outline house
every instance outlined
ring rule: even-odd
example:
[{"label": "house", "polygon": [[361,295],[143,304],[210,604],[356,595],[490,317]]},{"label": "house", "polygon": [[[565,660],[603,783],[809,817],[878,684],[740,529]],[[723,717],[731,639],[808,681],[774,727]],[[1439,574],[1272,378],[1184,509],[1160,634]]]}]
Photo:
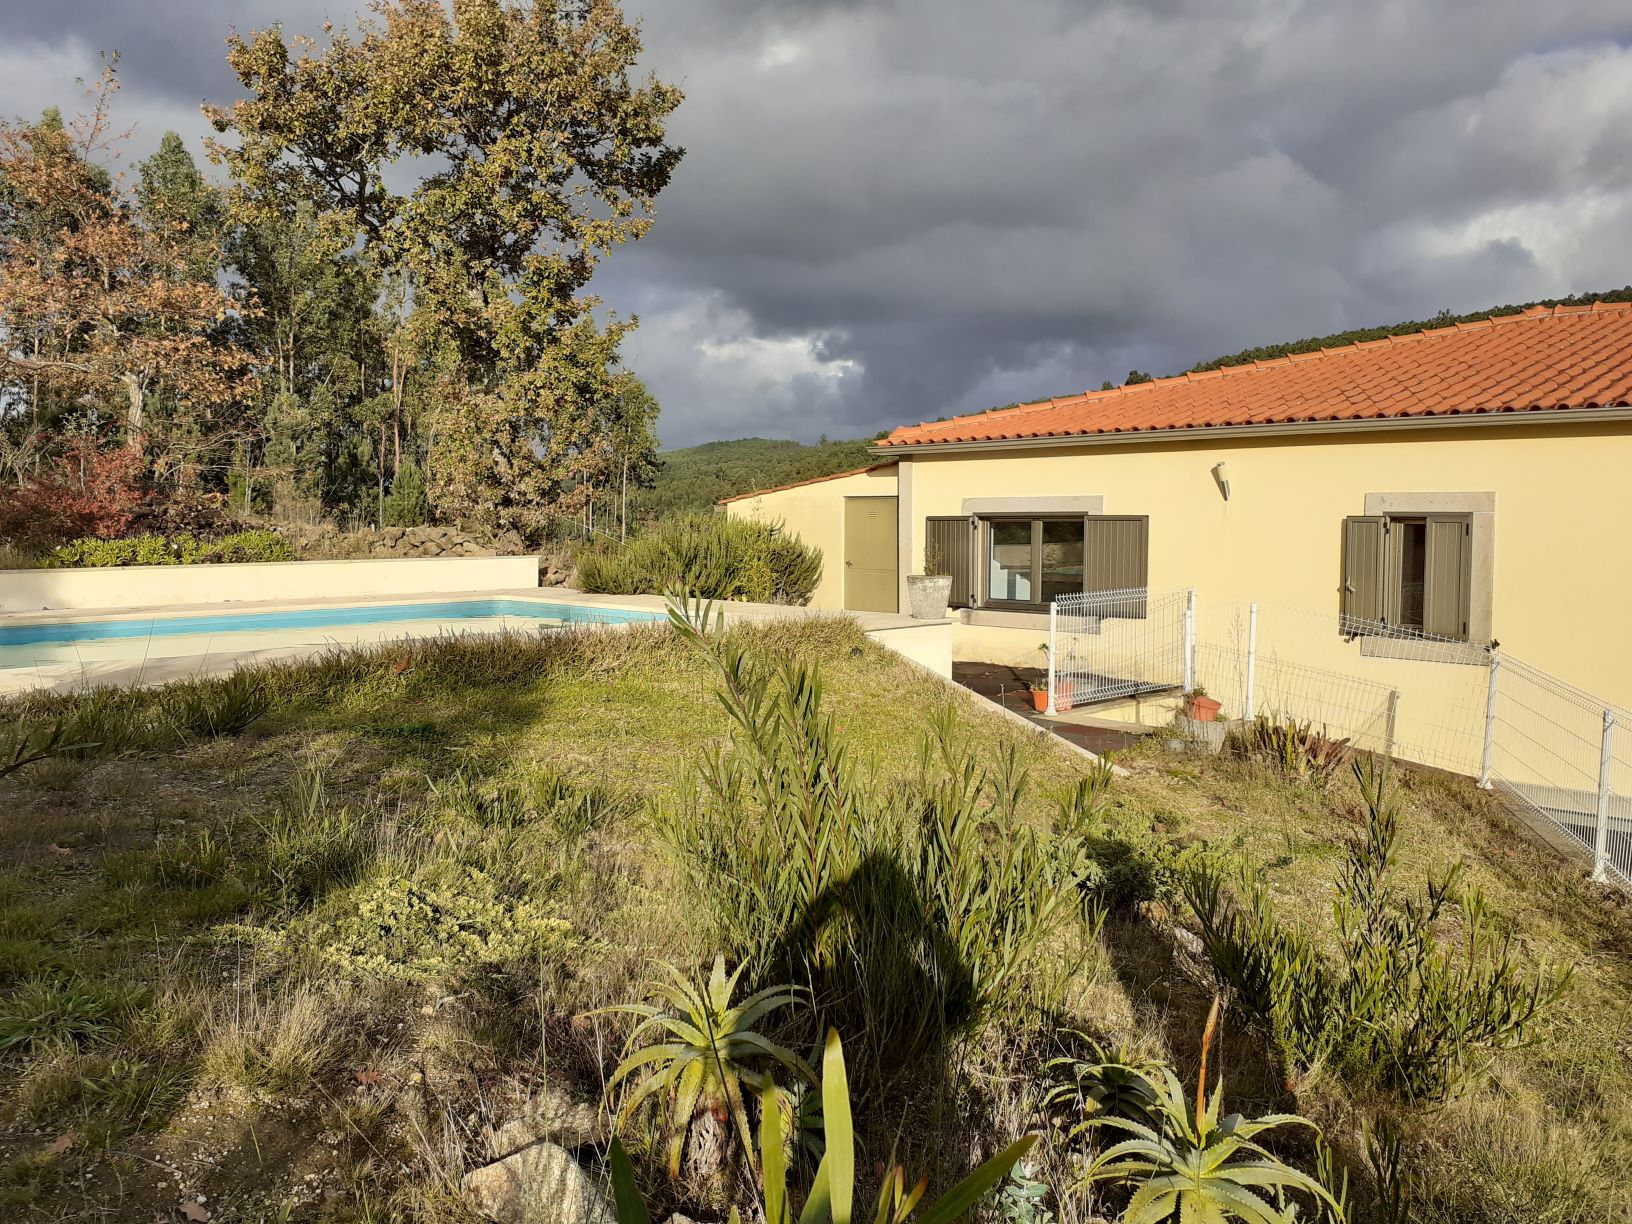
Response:
[{"label": "house", "polygon": [[1036,663],[1052,599],[1071,591],[1196,589],[1210,603],[1261,602],[1327,614],[1332,650],[1387,656],[1389,635],[1352,632],[1365,623],[1481,645],[1494,641],[1569,683],[1632,705],[1632,652],[1626,641],[1632,585],[1632,310],[1626,303],[1534,309],[1522,314],[899,428],[876,445],[877,466],[731,499],[726,512],[777,520],[824,550],[827,574],[813,602],[822,607],[904,611],[906,577],[931,565],[954,576],[954,655],[960,659]]}]

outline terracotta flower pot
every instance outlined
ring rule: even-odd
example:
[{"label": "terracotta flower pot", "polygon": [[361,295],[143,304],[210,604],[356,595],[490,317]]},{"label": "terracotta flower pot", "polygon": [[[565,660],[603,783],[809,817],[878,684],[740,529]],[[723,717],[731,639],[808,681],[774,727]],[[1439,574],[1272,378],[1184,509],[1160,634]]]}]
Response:
[{"label": "terracotta flower pot", "polygon": [[1188,698],[1189,715],[1194,721],[1207,722],[1215,721],[1221,708],[1221,702],[1206,696],[1199,695]]},{"label": "terracotta flower pot", "polygon": [[[1073,707],[1072,686],[1071,681],[1060,681],[1056,683],[1054,704],[1056,712],[1068,711]],[[1031,695],[1036,712],[1043,713],[1047,711],[1049,695],[1047,689],[1032,689]]]}]

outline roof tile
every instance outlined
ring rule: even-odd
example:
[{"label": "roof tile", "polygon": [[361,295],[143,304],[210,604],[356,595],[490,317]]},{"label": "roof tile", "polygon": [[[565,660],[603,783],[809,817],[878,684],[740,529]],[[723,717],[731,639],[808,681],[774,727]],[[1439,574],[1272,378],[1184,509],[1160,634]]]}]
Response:
[{"label": "roof tile", "polygon": [[1198,372],[898,429],[881,444],[886,447],[1304,422],[1403,418],[1628,406],[1632,401],[1632,304],[1596,302],[1589,306],[1540,307],[1523,313],[1203,372]]}]

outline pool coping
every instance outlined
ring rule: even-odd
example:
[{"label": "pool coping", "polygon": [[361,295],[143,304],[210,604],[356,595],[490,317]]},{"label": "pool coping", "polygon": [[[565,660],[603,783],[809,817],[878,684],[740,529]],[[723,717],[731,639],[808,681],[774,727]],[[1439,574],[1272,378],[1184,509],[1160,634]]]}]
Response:
[{"label": "pool coping", "polygon": [[[661,595],[598,595],[566,587],[532,587],[475,591],[223,601],[180,605],[109,607],[0,613],[0,628],[141,618],[152,620],[203,615],[225,615],[324,609],[328,607],[389,607],[427,602],[452,603],[502,599],[662,616],[668,603]],[[0,668],[0,700],[29,692],[68,692],[107,685],[143,687],[225,673],[242,666],[301,661],[333,649],[369,648],[372,641],[333,639],[326,641],[244,643],[236,650],[225,644],[194,653],[29,664]],[[919,620],[904,614],[808,608],[799,606],[715,601],[728,623],[831,617],[850,619],[874,640],[907,657],[945,653],[946,660],[931,659],[932,671],[950,674],[949,640],[933,648],[920,639],[942,632],[952,622]],[[397,640],[433,640],[432,635],[410,633]],[[609,624],[614,630],[641,626],[639,621]]]},{"label": "pool coping", "polygon": [[665,604],[661,596],[597,596],[562,587],[548,588],[505,588],[483,591],[437,592],[365,596],[343,596],[283,599],[214,601],[184,604],[110,606],[93,609],[58,609],[0,613],[0,627],[93,622],[138,618],[155,620],[204,614],[231,615],[346,607],[409,605],[433,600],[438,603],[475,602],[499,598],[603,608],[614,611],[662,612]]}]

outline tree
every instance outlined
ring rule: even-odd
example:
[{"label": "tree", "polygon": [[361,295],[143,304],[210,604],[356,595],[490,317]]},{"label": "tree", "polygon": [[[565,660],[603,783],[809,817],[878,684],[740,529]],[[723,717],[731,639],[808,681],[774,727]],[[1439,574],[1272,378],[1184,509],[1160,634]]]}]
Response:
[{"label": "tree", "polygon": [[[93,428],[119,422],[129,448],[149,447],[159,479],[180,477],[197,451],[232,438],[235,424],[231,407],[253,383],[247,353],[216,341],[211,334],[233,309],[222,290],[191,275],[181,252],[154,231],[93,161],[110,148],[109,103],[117,84],[110,64],[94,91],[92,113],[73,124],[0,125],[0,175],[5,197],[0,228],[0,377],[37,388],[36,394],[76,405]],[[177,411],[150,418],[149,403],[172,404]]]},{"label": "tree", "polygon": [[141,217],[159,244],[178,255],[192,278],[199,281],[214,281],[220,266],[220,242],[223,214],[220,193],[205,181],[179,135],[172,131],[165,132],[156,153],[139,164],[136,197]]},{"label": "tree", "polygon": [[[591,489],[598,422],[623,387],[614,369],[619,341],[633,323],[593,317],[598,302],[584,291],[601,256],[650,228],[652,205],[682,154],[663,139],[680,92],[656,79],[630,80],[641,42],[612,0],[587,0],[569,5],[489,0],[383,0],[356,35],[327,28],[328,45],[286,40],[277,28],[229,40],[229,61],[250,97],[211,112],[215,126],[238,140],[211,148],[236,179],[231,207],[250,223],[274,221],[302,203],[343,248],[359,244],[383,269],[411,277],[416,308],[432,321],[450,357],[438,383],[439,411],[431,422],[428,482],[437,511],[479,527],[537,529],[549,510]],[[384,166],[408,159],[428,169],[402,191],[384,178]]]}]

